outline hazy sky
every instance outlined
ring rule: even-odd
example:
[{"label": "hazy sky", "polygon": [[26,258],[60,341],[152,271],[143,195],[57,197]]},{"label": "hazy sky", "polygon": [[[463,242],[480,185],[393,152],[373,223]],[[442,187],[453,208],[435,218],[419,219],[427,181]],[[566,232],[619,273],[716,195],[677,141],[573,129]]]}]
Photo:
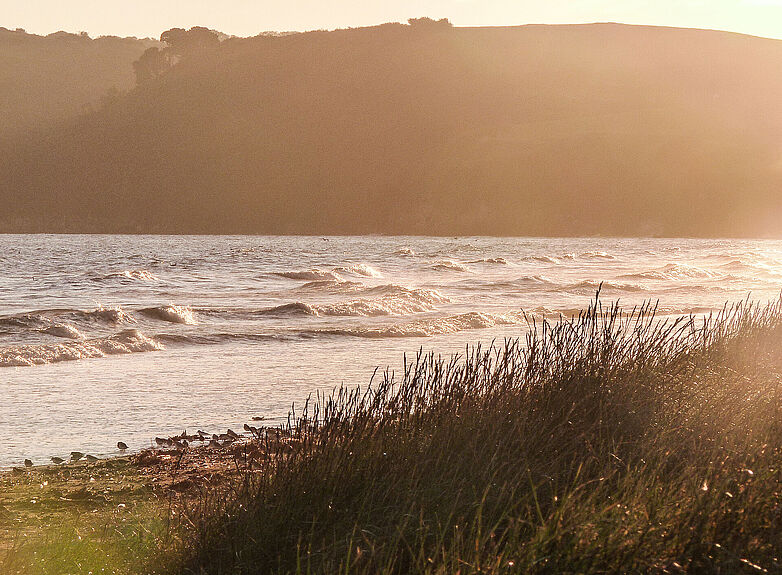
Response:
[{"label": "hazy sky", "polygon": [[530,23],[569,23],[604,21],[720,29],[771,37],[782,38],[782,0],[416,0],[68,0],[0,0],[0,26],[25,29],[30,32],[44,34],[59,30],[86,31],[93,36],[110,34],[158,37],[161,32],[172,27],[205,26],[231,34],[246,36],[269,30],[308,30],[370,25],[390,21],[402,21],[414,16],[448,17],[457,26],[486,25],[514,25]]}]

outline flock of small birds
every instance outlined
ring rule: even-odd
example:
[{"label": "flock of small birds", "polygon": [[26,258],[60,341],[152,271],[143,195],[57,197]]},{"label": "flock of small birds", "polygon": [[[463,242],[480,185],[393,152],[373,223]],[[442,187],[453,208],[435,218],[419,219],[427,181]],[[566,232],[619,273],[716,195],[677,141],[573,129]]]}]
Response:
[{"label": "flock of small birds", "polygon": [[[180,450],[188,448],[193,443],[198,443],[214,448],[228,447],[238,440],[246,437],[239,434],[228,428],[225,433],[217,434],[212,434],[199,430],[194,434],[188,434],[185,430],[179,435],[166,438],[162,437],[154,437],[155,446],[159,448]],[[83,460],[89,463],[95,463],[100,459],[93,455],[76,451],[72,451],[68,463],[75,463]],[[244,431],[248,432],[255,439],[262,439],[265,434],[274,433],[271,429],[244,424]],[[119,451],[124,453],[129,447],[125,442],[120,441],[115,445]],[[50,458],[55,465],[66,463],[66,459],[55,456]],[[33,461],[25,458],[24,465],[28,468],[33,467]],[[262,421],[264,417],[253,417],[252,421]]]}]

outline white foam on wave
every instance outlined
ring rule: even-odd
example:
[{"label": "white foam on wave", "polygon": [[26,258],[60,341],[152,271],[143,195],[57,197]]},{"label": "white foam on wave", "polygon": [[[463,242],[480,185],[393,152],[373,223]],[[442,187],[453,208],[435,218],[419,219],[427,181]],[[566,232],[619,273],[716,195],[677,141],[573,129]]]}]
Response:
[{"label": "white foam on wave", "polygon": [[586,280],[565,287],[565,291],[571,291],[579,293],[585,291],[591,294],[602,288],[603,291],[615,291],[635,293],[647,291],[646,287],[636,284],[605,281]]},{"label": "white foam on wave", "polygon": [[44,310],[19,314],[11,316],[0,317],[0,325],[11,327],[34,329],[39,332],[59,337],[72,338],[82,337],[78,328],[68,322],[74,322],[83,326],[95,323],[101,323],[113,325],[136,323],[134,319],[118,307],[110,308],[99,307],[93,310],[61,309]]},{"label": "white foam on wave", "polygon": [[276,316],[280,317],[302,315],[318,315],[317,309],[312,306],[302,302],[294,302],[292,303],[284,304],[255,312],[255,315]]},{"label": "white foam on wave", "polygon": [[298,271],[275,272],[274,275],[275,275],[289,279],[313,281],[318,280],[330,280],[340,282],[345,281],[340,274],[334,271],[324,270],[317,268],[313,268],[309,270]]},{"label": "white foam on wave", "polygon": [[477,312],[470,312],[458,315],[422,320],[401,324],[379,327],[354,327],[339,329],[333,329],[313,330],[314,334],[350,336],[364,338],[391,338],[414,337],[428,337],[438,335],[457,333],[461,331],[483,329],[502,325],[506,326],[515,325],[526,321],[523,314],[519,312],[511,312],[504,314],[492,314]]},{"label": "white foam on wave", "polygon": [[546,276],[538,275],[534,275],[532,276],[524,276],[517,279],[512,282],[514,284],[529,287],[552,287],[558,285],[552,280]]},{"label": "white foam on wave", "polygon": [[584,259],[611,260],[616,259],[615,256],[603,251],[588,251],[580,254],[579,258]]},{"label": "white foam on wave", "polygon": [[430,312],[436,310],[436,304],[449,301],[446,297],[436,290],[418,289],[411,289],[394,286],[397,290],[377,298],[364,298],[337,304],[315,306],[317,314],[327,316],[359,316],[370,317],[394,315],[411,315],[417,313]]},{"label": "white foam on wave", "polygon": [[724,275],[714,271],[685,264],[677,263],[670,263],[661,268],[646,271],[627,274],[619,276],[624,279],[640,279],[670,281],[686,279],[709,279],[722,278]]},{"label": "white foam on wave", "polygon": [[393,252],[393,256],[394,255],[405,257],[411,257],[416,255],[415,251],[409,248],[401,248]]},{"label": "white foam on wave", "polygon": [[467,272],[471,270],[467,267],[461,263],[454,260],[444,260],[434,264],[429,267],[435,271],[458,272]]},{"label": "white foam on wave", "polygon": [[46,326],[50,321],[40,313],[32,313],[26,313],[15,315],[0,317],[0,325],[11,327],[25,327]]},{"label": "white foam on wave", "polygon": [[437,304],[450,301],[437,290],[415,289],[390,284],[367,289],[364,293],[375,297],[366,297],[340,303],[311,305],[303,302],[293,302],[253,312],[253,315],[276,317],[299,316],[370,317],[396,315],[409,315],[417,313],[434,311]]},{"label": "white foam on wave", "polygon": [[489,257],[485,258],[469,261],[468,263],[475,264],[490,264],[505,265],[509,265],[509,261],[502,257]]},{"label": "white foam on wave", "polygon": [[142,309],[138,312],[148,317],[172,323],[176,323],[190,325],[196,325],[196,320],[195,315],[192,309],[185,306],[169,305]]},{"label": "white foam on wave", "polygon": [[81,334],[75,326],[68,324],[62,324],[58,323],[42,329],[41,332],[46,334],[64,338],[77,339],[81,338]]},{"label": "white foam on wave", "polygon": [[558,259],[554,257],[544,255],[540,256],[536,255],[526,256],[521,259],[526,262],[543,263],[556,264],[560,263]]},{"label": "white foam on wave", "polygon": [[159,281],[159,278],[147,270],[142,269],[140,270],[125,270],[118,272],[111,273],[105,276],[104,279],[121,279],[137,281],[152,282]]},{"label": "white foam on wave", "polygon": [[98,308],[88,311],[81,311],[77,310],[70,312],[73,317],[80,320],[91,321],[97,321],[106,323],[117,324],[127,323],[130,324],[135,323],[134,319],[118,307],[110,307],[106,308],[99,306]]},{"label": "white foam on wave", "polygon": [[360,290],[361,295],[369,296],[374,295],[390,296],[399,295],[419,294],[423,293],[427,294],[427,297],[431,298],[433,303],[446,303],[450,301],[448,297],[442,294],[440,291],[432,289],[411,288],[398,284],[384,284],[376,286],[368,287]]},{"label": "white foam on wave", "polygon": [[753,274],[753,277],[759,273],[776,278],[780,276],[780,267],[778,263],[774,263],[770,264],[765,262],[759,261],[749,262],[745,260],[737,259],[724,264],[720,265],[720,269],[743,274]]},{"label": "white foam on wave", "polygon": [[314,291],[332,293],[350,293],[364,288],[364,284],[360,282],[344,280],[341,281],[331,279],[327,280],[319,280],[308,282],[298,287],[297,290],[308,291]]},{"label": "white foam on wave", "polygon": [[0,349],[0,367],[16,367],[40,365],[90,358],[95,358],[116,355],[159,350],[163,349],[162,344],[136,330],[126,330],[110,337],[78,342],[72,342],[60,344],[32,345],[15,346]]},{"label": "white foam on wave", "polygon": [[354,264],[347,266],[335,267],[331,272],[338,274],[346,274],[355,275],[363,277],[382,278],[383,276],[378,270],[364,263],[360,263],[358,264]]}]

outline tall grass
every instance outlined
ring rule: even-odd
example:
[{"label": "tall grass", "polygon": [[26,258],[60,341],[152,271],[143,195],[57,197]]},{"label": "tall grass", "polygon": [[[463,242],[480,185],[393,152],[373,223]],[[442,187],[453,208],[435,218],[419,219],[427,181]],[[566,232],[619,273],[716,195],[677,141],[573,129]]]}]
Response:
[{"label": "tall grass", "polygon": [[190,552],[179,570],[196,573],[437,573],[770,572],[782,570],[782,402],[782,302],[760,307],[745,301],[706,319],[659,320],[651,304],[625,313],[615,305],[604,308],[598,299],[581,316],[553,324],[532,322],[525,340],[469,349],[461,358],[420,355],[405,363],[404,374],[383,373],[367,390],[339,390],[329,397],[320,397],[290,420],[285,438],[268,442],[274,454],[263,474],[249,475],[219,497],[204,498],[191,512]]}]

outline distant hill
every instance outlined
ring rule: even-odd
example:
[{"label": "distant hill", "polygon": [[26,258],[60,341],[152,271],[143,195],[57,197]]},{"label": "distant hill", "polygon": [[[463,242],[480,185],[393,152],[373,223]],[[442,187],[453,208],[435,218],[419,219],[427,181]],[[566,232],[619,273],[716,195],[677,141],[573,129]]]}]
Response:
[{"label": "distant hill", "polygon": [[74,34],[59,32],[46,36],[29,34],[22,30],[10,30],[0,27],[0,137],[15,137],[22,131],[47,129],[51,123],[69,119],[99,104],[102,99],[132,88],[135,82],[132,63],[148,48],[159,43],[148,39],[105,37],[92,39],[85,34]]},{"label": "distant hill", "polygon": [[226,40],[178,61],[170,70],[79,120],[77,124],[19,142],[0,156],[0,231],[223,233],[581,235],[782,236],[782,42],[730,33],[608,24],[461,29],[427,22],[412,25],[391,24],[370,28]]}]

